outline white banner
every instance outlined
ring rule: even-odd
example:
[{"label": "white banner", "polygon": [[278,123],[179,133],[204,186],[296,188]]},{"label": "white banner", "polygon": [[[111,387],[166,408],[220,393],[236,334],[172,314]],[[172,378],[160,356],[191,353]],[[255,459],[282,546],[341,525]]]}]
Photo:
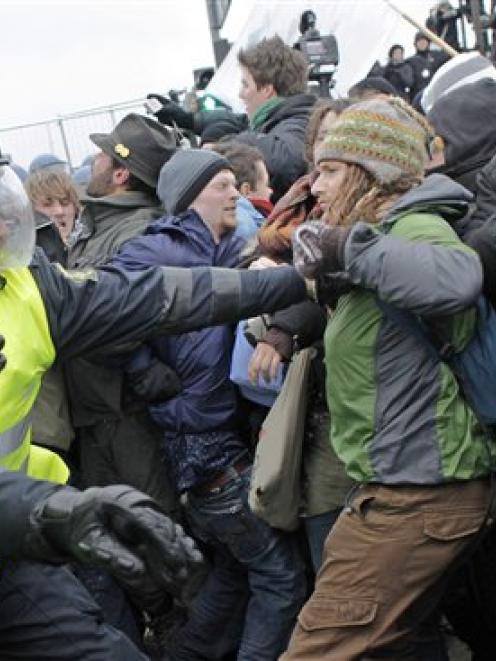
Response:
[{"label": "white banner", "polygon": [[[340,60],[335,76],[336,84],[334,96],[346,96],[349,88],[367,75],[376,60],[386,64],[388,50],[394,44],[404,45],[406,57],[414,53],[413,41],[416,29],[403,19],[382,0],[260,0],[255,2],[247,20],[231,50],[209,85],[208,91],[228,103],[237,111],[244,111],[238,97],[240,75],[236,55],[239,49],[258,42],[263,38],[273,36],[276,32],[287,44],[293,44],[299,36],[299,22],[302,11],[311,9],[317,14],[317,27],[322,35],[332,33],[337,37]],[[424,25],[433,0],[398,0],[402,10]]]}]

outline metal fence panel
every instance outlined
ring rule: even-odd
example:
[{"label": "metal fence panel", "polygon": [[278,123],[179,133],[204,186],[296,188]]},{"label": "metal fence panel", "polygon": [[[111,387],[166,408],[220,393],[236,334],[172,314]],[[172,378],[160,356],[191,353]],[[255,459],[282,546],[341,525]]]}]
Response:
[{"label": "metal fence panel", "polygon": [[108,133],[127,114],[131,112],[145,114],[144,99],[139,99],[102,107],[89,109],[40,122],[4,128],[0,128],[0,146],[3,153],[11,155],[14,162],[27,169],[33,158],[41,153],[48,153],[53,154],[67,161],[73,169],[77,168],[87,155],[96,153],[99,149],[88,139],[91,133]]}]

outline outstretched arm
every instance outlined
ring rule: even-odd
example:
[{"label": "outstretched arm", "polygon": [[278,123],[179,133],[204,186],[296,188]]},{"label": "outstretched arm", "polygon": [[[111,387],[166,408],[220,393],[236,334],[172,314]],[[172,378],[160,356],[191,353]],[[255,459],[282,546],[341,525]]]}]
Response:
[{"label": "outstretched arm", "polygon": [[65,358],[83,353],[110,344],[137,341],[163,333],[177,333],[238,320],[284,308],[305,298],[306,290],[304,282],[292,267],[280,267],[263,270],[242,270],[207,268],[189,269],[154,267],[138,272],[129,272],[115,266],[85,273],[64,271],[59,267],[50,265],[42,255],[38,255],[31,269],[45,302],[50,328],[58,357]]}]

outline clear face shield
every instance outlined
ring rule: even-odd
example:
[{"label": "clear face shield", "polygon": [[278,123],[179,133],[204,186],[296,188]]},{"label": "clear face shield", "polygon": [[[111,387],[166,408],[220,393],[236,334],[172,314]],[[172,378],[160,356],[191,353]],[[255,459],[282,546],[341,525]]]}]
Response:
[{"label": "clear face shield", "polygon": [[27,266],[30,262],[33,254],[35,243],[35,227],[32,209],[28,197],[20,180],[12,169],[4,164],[0,169],[0,272],[7,269],[15,269]]}]

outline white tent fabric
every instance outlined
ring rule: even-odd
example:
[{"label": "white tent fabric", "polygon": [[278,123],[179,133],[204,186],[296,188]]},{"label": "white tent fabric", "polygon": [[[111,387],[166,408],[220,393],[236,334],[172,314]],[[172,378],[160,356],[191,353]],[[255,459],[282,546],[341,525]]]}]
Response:
[{"label": "white tent fabric", "polygon": [[[404,46],[407,56],[414,53],[413,42],[416,29],[381,0],[265,0],[255,2],[247,21],[230,51],[208,87],[208,91],[217,96],[238,111],[243,110],[238,98],[239,82],[239,71],[236,55],[239,49],[258,42],[264,37],[270,37],[276,33],[288,44],[294,43],[299,35],[298,26],[301,13],[308,9],[314,10],[317,16],[317,26],[321,34],[332,33],[336,35],[341,59],[335,77],[336,82],[335,95],[346,96],[348,89],[356,82],[366,76],[376,60],[384,63],[390,46],[396,43]],[[402,11],[407,13],[423,25],[433,4],[432,0],[396,0]]]}]

